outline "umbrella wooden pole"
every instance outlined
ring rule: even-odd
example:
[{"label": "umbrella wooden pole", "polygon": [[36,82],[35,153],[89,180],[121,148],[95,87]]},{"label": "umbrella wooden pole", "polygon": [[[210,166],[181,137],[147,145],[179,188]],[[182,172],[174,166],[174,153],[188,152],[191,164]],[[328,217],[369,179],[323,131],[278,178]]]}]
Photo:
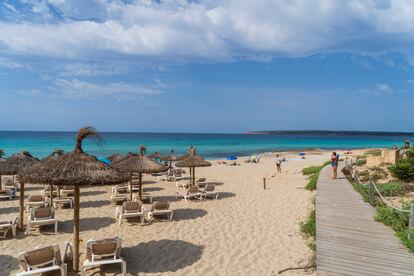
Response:
[{"label": "umbrella wooden pole", "polygon": [[195,167],[193,167],[193,184],[195,187]]},{"label": "umbrella wooden pole", "polygon": [[132,172],[130,174],[130,201],[132,201],[133,194],[132,185],[133,187],[132,182],[133,184],[133,179]]},{"label": "umbrella wooden pole", "polygon": [[50,186],[50,197],[51,195],[50,200],[50,204],[52,208],[53,205],[53,193],[54,187],[52,183]]},{"label": "umbrella wooden pole", "polygon": [[80,271],[79,270],[79,219],[80,198],[80,190],[79,185],[75,185],[74,188],[74,215],[73,236],[73,246],[74,244],[73,253],[73,270],[76,272]]},{"label": "umbrella wooden pole", "polygon": [[23,230],[24,214],[24,193],[25,185],[24,181],[21,181],[20,188],[19,206],[19,218],[18,227],[21,231]]},{"label": "umbrella wooden pole", "polygon": [[0,173],[0,190],[2,190],[2,176]]},{"label": "umbrella wooden pole", "polygon": [[142,203],[142,173],[139,173],[139,194],[140,200]]}]

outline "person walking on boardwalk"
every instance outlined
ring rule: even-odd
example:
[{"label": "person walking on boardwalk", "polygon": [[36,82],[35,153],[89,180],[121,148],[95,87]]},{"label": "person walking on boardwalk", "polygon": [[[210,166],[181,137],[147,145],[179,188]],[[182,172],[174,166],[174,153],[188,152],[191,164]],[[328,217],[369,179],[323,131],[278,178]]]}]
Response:
[{"label": "person walking on boardwalk", "polygon": [[333,152],[331,158],[331,165],[333,169],[333,179],[336,179],[337,177],[337,171],[339,160],[339,154],[338,154],[335,152]]},{"label": "person walking on boardwalk", "polygon": [[281,166],[282,160],[279,155],[278,153],[276,156],[276,162],[277,172],[280,173],[281,173]]}]

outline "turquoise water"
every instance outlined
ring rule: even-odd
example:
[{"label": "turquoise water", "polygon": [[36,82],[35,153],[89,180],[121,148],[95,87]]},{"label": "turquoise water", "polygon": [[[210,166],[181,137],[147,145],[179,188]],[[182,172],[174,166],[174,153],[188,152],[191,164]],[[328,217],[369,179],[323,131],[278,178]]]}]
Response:
[{"label": "turquoise water", "polygon": [[[220,158],[232,155],[238,156],[277,150],[297,150],[313,148],[332,149],[383,147],[390,147],[395,144],[401,147],[403,139],[410,138],[414,140],[413,136],[359,135],[331,135],[309,134],[279,134],[271,135],[249,134],[183,134],[149,133],[109,133],[102,133],[105,140],[104,144],[100,146],[87,140],[84,147],[85,151],[100,157],[108,156],[114,153],[124,154],[130,151],[137,152],[140,144],[144,144],[147,148],[147,153],[158,151],[164,154],[168,153],[170,149],[174,149],[177,154],[184,154],[190,145],[195,146],[199,154],[208,158]],[[0,131],[0,149],[4,149],[6,156],[24,150],[31,152],[34,156],[41,158],[50,154],[53,150],[60,149],[69,151],[74,148],[76,132],[22,132]]]}]

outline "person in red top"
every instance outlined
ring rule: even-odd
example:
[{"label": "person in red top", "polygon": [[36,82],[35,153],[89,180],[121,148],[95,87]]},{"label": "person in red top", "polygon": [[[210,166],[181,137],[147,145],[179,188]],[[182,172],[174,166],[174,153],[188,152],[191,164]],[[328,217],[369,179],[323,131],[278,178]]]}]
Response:
[{"label": "person in red top", "polygon": [[335,152],[334,151],[331,157],[331,165],[333,169],[333,179],[336,179],[337,177],[337,171],[339,160],[339,154],[338,154]]}]

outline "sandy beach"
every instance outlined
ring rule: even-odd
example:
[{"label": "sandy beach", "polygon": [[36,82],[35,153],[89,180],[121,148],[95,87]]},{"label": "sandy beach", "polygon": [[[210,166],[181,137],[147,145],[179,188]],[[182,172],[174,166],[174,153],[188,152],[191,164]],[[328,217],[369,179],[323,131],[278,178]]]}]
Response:
[{"label": "sandy beach", "polygon": [[[277,271],[290,267],[306,265],[313,255],[300,231],[299,223],[305,219],[312,208],[314,193],[304,189],[306,177],[301,174],[302,167],[313,165],[319,165],[329,159],[330,151],[309,152],[304,160],[293,153],[282,153],[281,156],[287,158],[287,162],[283,163],[282,174],[275,175],[274,154],[262,156],[260,164],[244,163],[244,158],[239,159],[240,166],[231,166],[220,164],[215,159],[211,167],[196,169],[196,177],[206,177],[208,181],[214,183],[220,192],[219,199],[185,203],[181,198],[177,200],[174,196],[177,190],[175,183],[159,181],[154,177],[145,176],[145,191],[151,192],[156,200],[171,200],[171,207],[174,211],[173,222],[155,220],[152,224],[141,226],[137,221],[131,220],[119,226],[114,216],[115,207],[110,204],[111,186],[81,188],[81,263],[84,257],[86,241],[91,238],[118,236],[123,238],[123,255],[127,263],[128,275],[277,275]],[[12,275],[20,269],[16,257],[18,253],[42,245],[56,243],[71,239],[73,210],[58,208],[55,215],[59,220],[59,234],[54,234],[51,227],[45,227],[41,232],[35,231],[30,237],[19,232],[17,238],[0,239],[0,275]],[[0,201],[0,219],[18,215],[18,199],[11,201]],[[119,265],[88,270],[88,275],[120,275]],[[283,275],[315,275],[314,271],[299,270],[283,273]],[[27,194],[39,194],[42,186],[28,185]],[[267,178],[267,189],[263,190],[263,177]]]}]

